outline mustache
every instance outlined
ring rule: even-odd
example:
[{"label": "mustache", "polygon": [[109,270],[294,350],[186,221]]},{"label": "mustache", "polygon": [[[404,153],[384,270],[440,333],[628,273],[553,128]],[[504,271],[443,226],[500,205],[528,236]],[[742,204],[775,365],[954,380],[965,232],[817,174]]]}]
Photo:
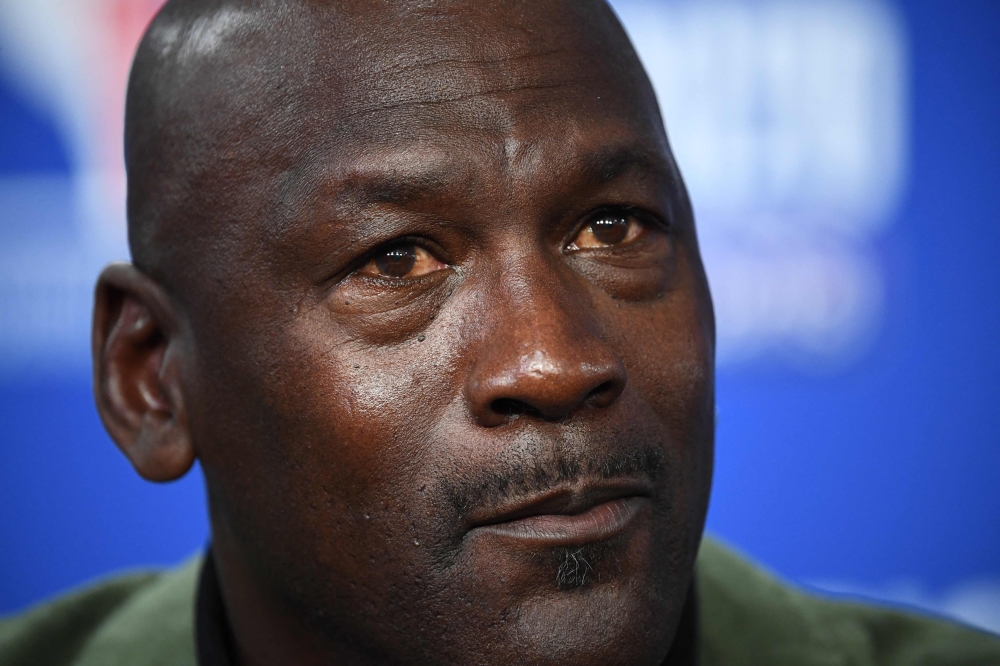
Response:
[{"label": "mustache", "polygon": [[645,444],[623,449],[619,448],[601,451],[560,452],[533,456],[522,451],[505,454],[490,466],[470,472],[457,481],[451,480],[443,482],[440,490],[460,525],[472,513],[590,479],[610,480],[632,478],[643,475],[656,484],[666,469],[665,453],[660,447]]}]

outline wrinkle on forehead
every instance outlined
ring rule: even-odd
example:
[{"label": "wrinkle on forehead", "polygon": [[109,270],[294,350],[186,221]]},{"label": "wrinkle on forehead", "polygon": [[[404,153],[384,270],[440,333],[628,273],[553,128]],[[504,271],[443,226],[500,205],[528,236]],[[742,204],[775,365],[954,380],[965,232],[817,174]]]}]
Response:
[{"label": "wrinkle on forehead", "polygon": [[345,121],[359,116],[396,111],[407,107],[436,106],[473,101],[479,98],[500,98],[521,93],[546,92],[575,85],[576,81],[562,81],[547,83],[525,83],[504,87],[476,86],[469,81],[453,80],[433,81],[440,85],[427,85],[424,89],[410,90],[401,90],[397,87],[386,86],[388,93],[383,97],[362,104],[352,110],[341,113],[340,118]]},{"label": "wrinkle on forehead", "polygon": [[[476,11],[476,3],[426,3],[434,6],[433,20],[424,12],[414,12],[410,3],[399,3],[398,26],[392,25],[391,49],[377,46],[387,37],[385,25],[362,33],[353,25],[347,26],[353,53],[340,53],[340,66],[363,52],[355,67],[344,68],[344,118],[420,105],[438,105],[487,98],[490,105],[519,93],[563,94],[560,89],[578,87],[581,93],[592,89],[596,78],[610,73],[612,80],[623,78],[621,50],[607,24],[583,11],[581,0],[566,3],[538,1],[529,13],[515,3],[497,3],[492,11]],[[439,5],[446,5],[450,12],[441,12]],[[549,18],[543,23],[540,17],[548,14]]]},{"label": "wrinkle on forehead", "polygon": [[344,118],[375,112],[391,111],[411,105],[436,105],[473,100],[478,97],[502,97],[524,92],[546,92],[585,83],[578,52],[568,47],[539,49],[530,44],[505,44],[501,47],[484,47],[470,40],[449,40],[446,35],[402,36],[395,49],[383,53],[351,71],[344,72]]},{"label": "wrinkle on forehead", "polygon": [[546,49],[539,51],[532,51],[521,53],[504,54],[496,56],[470,57],[463,57],[455,56],[441,57],[433,56],[425,60],[401,66],[397,63],[378,69],[374,69],[370,73],[378,75],[390,72],[397,74],[403,74],[418,70],[425,70],[436,67],[443,66],[451,68],[482,67],[490,66],[497,67],[502,67],[522,61],[547,57],[566,53],[567,49]]}]

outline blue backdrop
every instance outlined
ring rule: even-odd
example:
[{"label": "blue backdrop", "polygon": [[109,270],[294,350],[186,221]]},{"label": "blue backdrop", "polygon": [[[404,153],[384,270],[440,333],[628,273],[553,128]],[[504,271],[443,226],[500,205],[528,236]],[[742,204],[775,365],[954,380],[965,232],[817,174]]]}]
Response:
[{"label": "blue backdrop", "polygon": [[[817,370],[767,354],[719,366],[717,468],[708,528],[790,579],[837,589],[851,589],[961,613],[961,599],[978,598],[974,620],[1000,630],[1000,154],[1000,4],[989,0],[955,2],[907,1],[896,6],[906,36],[907,174],[897,207],[870,247],[884,285],[878,325],[859,353],[841,364]],[[13,611],[92,577],[124,567],[174,563],[201,547],[207,537],[204,495],[198,470],[179,483],[161,486],[140,481],[104,433],[93,408],[87,367],[80,359],[46,363],[44,349],[0,373],[0,613]],[[8,77],[0,82],[0,180],[71,174],[76,158],[55,118],[27,97],[21,84]],[[36,293],[19,286],[17,275],[33,244],[71,233],[70,223],[25,221],[11,201],[24,193],[12,185],[0,191],[0,244],[28,248],[18,255],[0,253],[0,336],[18,326],[19,303]],[[71,353],[82,356],[85,339]]]}]

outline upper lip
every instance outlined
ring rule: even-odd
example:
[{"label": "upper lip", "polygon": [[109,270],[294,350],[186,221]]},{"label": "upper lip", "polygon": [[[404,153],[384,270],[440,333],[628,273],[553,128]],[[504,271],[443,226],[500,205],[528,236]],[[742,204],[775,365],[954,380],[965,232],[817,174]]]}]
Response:
[{"label": "upper lip", "polygon": [[538,494],[518,499],[473,515],[470,529],[514,521],[538,515],[575,515],[607,502],[623,498],[636,496],[651,497],[654,489],[649,481],[638,479],[586,482],[560,487]]}]

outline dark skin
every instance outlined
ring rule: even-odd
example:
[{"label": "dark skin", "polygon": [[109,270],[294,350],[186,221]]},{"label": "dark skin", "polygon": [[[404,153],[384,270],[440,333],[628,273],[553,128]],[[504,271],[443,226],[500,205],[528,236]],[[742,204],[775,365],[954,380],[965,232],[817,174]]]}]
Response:
[{"label": "dark skin", "polygon": [[199,459],[207,482],[216,568],[242,664],[660,664],[674,644],[705,519],[712,470],[714,321],[689,204],[646,77],[611,11],[601,3],[559,0],[529,2],[314,3],[289,1],[264,4],[171,2],[140,46],[130,86],[127,136],[130,236],[135,264],[107,268],[98,282],[93,342],[97,404],[108,431],[143,477],[161,482],[179,478]]}]

